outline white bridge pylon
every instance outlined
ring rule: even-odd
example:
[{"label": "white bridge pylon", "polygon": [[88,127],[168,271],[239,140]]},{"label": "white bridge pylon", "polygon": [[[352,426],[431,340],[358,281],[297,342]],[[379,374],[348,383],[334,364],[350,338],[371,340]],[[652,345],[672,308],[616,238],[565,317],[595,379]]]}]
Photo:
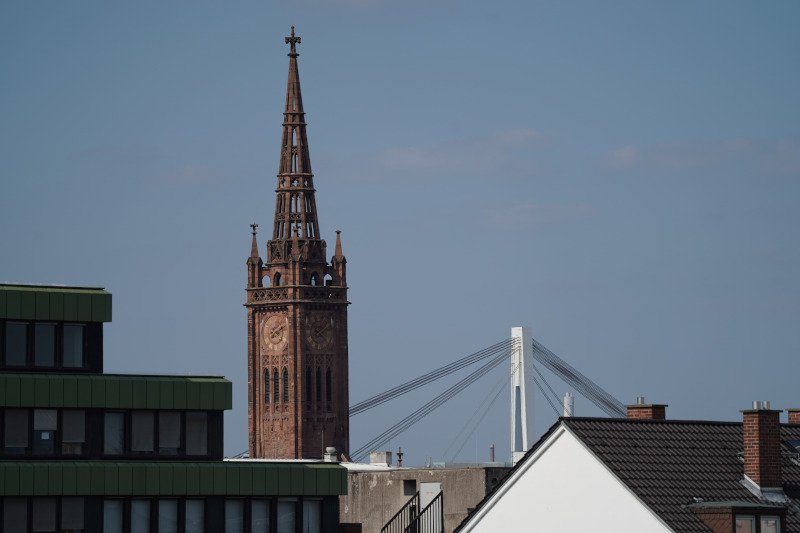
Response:
[{"label": "white bridge pylon", "polygon": [[532,338],[530,328],[522,327],[513,327],[511,331],[512,345],[511,370],[511,407],[510,411],[511,431],[511,449],[512,463],[515,464],[526,453],[531,443],[529,439],[529,429],[533,415],[532,396],[526,395],[526,381],[525,377],[526,367],[533,364],[532,353]]}]

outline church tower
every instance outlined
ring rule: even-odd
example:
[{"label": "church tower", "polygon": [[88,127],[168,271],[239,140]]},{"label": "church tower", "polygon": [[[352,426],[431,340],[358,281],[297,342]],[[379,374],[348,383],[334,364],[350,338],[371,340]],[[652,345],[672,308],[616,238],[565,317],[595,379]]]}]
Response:
[{"label": "church tower", "polygon": [[257,225],[253,223],[251,252],[247,262],[248,385],[249,427],[249,452],[251,458],[321,458],[326,447],[334,446],[345,455],[349,451],[347,306],[346,261],[342,251],[340,234],[337,230],[335,250],[331,260],[327,261],[326,242],[320,236],[298,69],[296,45],[301,41],[292,28],[291,35],[284,40],[290,45],[289,67],[272,237],[266,244],[266,261],[260,257],[257,236]]}]

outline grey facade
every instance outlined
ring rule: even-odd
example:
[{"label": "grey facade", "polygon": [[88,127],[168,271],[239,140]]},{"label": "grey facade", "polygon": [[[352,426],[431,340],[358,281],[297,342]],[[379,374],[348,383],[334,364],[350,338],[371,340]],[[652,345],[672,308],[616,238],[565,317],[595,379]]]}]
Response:
[{"label": "grey facade", "polygon": [[347,485],[347,494],[340,497],[340,522],[345,523],[361,523],[363,533],[378,532],[414,494],[424,488],[423,484],[439,483],[444,499],[444,532],[452,532],[468,514],[510,471],[510,467],[481,465],[447,468],[383,468],[367,465],[345,464],[348,468]]}]

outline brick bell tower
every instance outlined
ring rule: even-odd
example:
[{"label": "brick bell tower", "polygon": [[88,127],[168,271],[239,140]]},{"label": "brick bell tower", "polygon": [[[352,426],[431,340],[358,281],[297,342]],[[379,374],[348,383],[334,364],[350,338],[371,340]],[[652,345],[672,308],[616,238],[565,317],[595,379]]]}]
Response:
[{"label": "brick bell tower", "polygon": [[290,45],[288,78],[272,238],[266,242],[266,263],[259,257],[256,224],[252,224],[252,247],[247,263],[248,384],[249,430],[249,452],[251,458],[321,458],[326,447],[333,446],[346,455],[349,449],[349,416],[346,260],[342,252],[340,234],[337,230],[335,251],[329,263],[326,258],[326,243],[320,236],[298,69],[296,46],[301,40],[292,27],[291,35],[284,40]]}]

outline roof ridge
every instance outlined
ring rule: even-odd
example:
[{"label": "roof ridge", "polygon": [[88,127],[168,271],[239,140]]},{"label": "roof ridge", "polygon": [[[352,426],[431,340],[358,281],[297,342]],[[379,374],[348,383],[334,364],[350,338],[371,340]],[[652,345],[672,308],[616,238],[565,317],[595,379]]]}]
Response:
[{"label": "roof ridge", "polygon": [[618,418],[596,417],[576,417],[560,417],[558,421],[563,421],[569,424],[574,421],[581,422],[616,423],[631,424],[673,424],[678,425],[683,424],[723,426],[721,425],[737,426],[741,426],[742,421],[725,421],[711,420],[689,419],[674,419],[660,420],[638,419]]}]

